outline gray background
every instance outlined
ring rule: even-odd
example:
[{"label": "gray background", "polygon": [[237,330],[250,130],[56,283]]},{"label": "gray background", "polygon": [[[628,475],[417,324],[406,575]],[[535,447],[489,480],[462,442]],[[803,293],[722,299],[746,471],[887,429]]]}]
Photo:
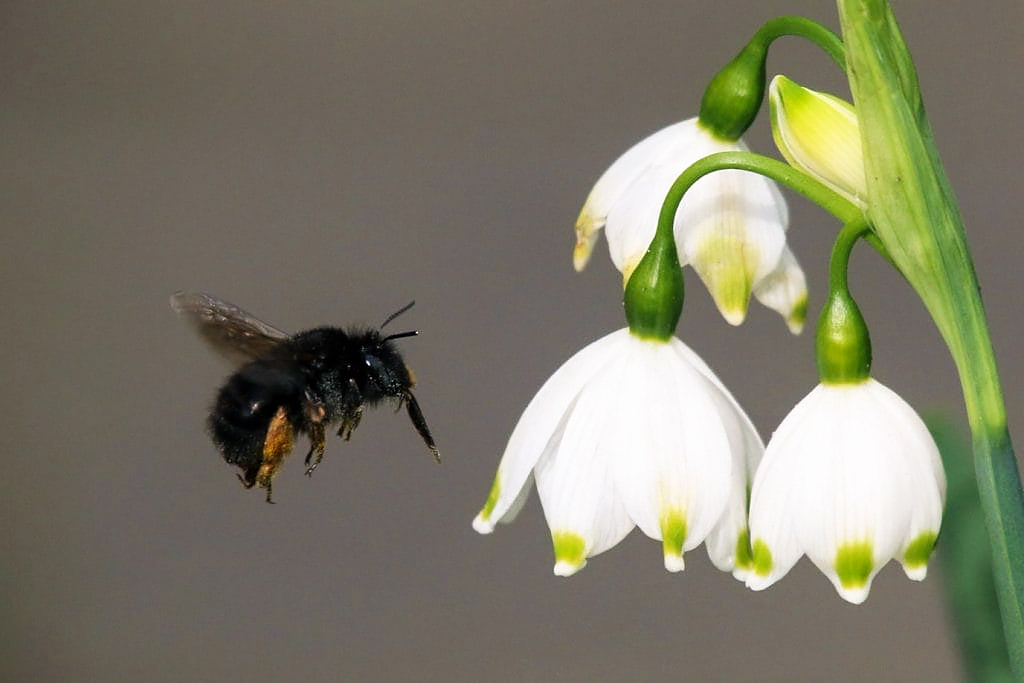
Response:
[{"label": "gray background", "polygon": [[[754,595],[693,551],[681,576],[662,570],[659,545],[635,533],[569,581],[552,577],[549,538],[535,497],[515,524],[482,538],[470,529],[515,419],[544,379],[583,344],[622,325],[619,282],[602,242],[585,274],[571,270],[572,223],[594,179],[621,151],[645,134],[694,112],[705,81],[764,20],[781,13],[801,13],[837,27],[832,5],[822,2],[389,2],[216,2],[4,3],[0,9],[0,200],[3,311],[0,510],[0,678],[7,680],[639,680],[956,680],[959,671],[937,575],[918,585],[887,566],[864,606],[847,606],[806,560],[772,590]],[[330,439],[326,461],[311,481],[290,461],[277,481],[275,507],[240,488],[203,433],[206,406],[226,371],[170,311],[166,297],[180,288],[209,290],[291,331],[326,323],[375,323],[413,297],[419,303],[399,323],[423,333],[400,344],[420,380],[418,395],[446,460],[436,467],[404,415],[369,414],[350,443]],[[1019,282],[1024,202],[1020,178],[1024,6],[1016,0],[978,4],[914,1],[895,6],[917,63],[938,142],[966,219],[999,354],[1012,426],[1024,419]],[[691,271],[680,335],[720,373],[766,436],[815,381],[811,335],[791,338],[778,316],[755,305],[745,326],[728,327]],[[851,283],[872,328],[878,377],[918,407],[962,414],[953,367],[930,322],[908,289],[869,249],[857,251]],[[835,222],[818,209],[793,198],[791,241],[808,274],[816,314]],[[769,66],[807,85],[843,93],[843,82],[830,61],[792,38],[777,44]],[[766,118],[747,137],[756,150],[771,152]]]}]

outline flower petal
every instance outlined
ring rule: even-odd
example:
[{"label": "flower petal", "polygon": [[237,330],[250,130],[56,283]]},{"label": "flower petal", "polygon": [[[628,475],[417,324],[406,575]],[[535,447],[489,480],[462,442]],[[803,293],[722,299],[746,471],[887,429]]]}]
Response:
[{"label": "flower petal", "polygon": [[920,581],[926,577],[927,563],[939,533],[944,505],[946,488],[945,474],[938,448],[928,428],[911,406],[892,390],[878,382],[872,381],[868,389],[877,394],[892,425],[891,430],[899,430],[903,459],[907,468],[906,495],[912,496],[909,527],[901,543],[897,557],[909,579]]},{"label": "flower petal", "polygon": [[764,452],[764,445],[756,429],[736,400],[713,372],[701,358],[679,339],[673,339],[671,343],[675,352],[713,384],[716,390],[710,392],[727,435],[732,456],[733,470],[730,496],[724,515],[705,540],[709,556],[717,568],[724,571],[732,571],[735,577],[743,581],[750,568],[750,555],[747,517],[750,482]]},{"label": "flower petal", "polygon": [[603,337],[584,348],[563,365],[548,379],[525,409],[511,436],[501,461],[486,503],[473,522],[474,529],[481,533],[490,533],[497,522],[511,522],[529,491],[525,489],[534,466],[540,458],[571,404],[576,398],[584,384],[617,356],[615,348],[628,336],[628,330],[619,330]]},{"label": "flower petal", "polygon": [[702,374],[682,359],[670,344],[632,340],[628,366],[618,390],[625,398],[608,427],[606,439],[614,454],[615,481],[631,517],[649,537],[662,540],[668,570],[682,569],[682,552],[700,544],[722,516],[729,497],[732,467],[727,436],[709,392],[716,389]]},{"label": "flower petal", "polygon": [[612,411],[619,381],[621,363],[613,363],[586,385],[577,398],[550,454],[542,459],[535,470],[538,492],[552,536],[556,557],[555,574],[567,577],[582,568],[587,558],[604,551],[621,541],[634,526],[615,490],[606,450],[601,449],[603,432]]},{"label": "flower petal", "polygon": [[606,234],[610,256],[615,266],[623,275],[623,283],[627,282],[634,269],[647,250],[655,234],[661,208],[668,191],[682,169],[674,165],[661,165],[649,169],[632,183],[612,208],[608,216]]},{"label": "flower petal", "polygon": [[754,283],[753,295],[764,305],[782,314],[792,334],[799,334],[803,329],[806,319],[808,296],[806,281],[804,274],[791,250],[787,246],[783,250],[776,268],[759,281]]},{"label": "flower petal", "polygon": [[733,325],[743,321],[754,284],[776,268],[784,248],[787,211],[778,191],[763,177],[740,170],[716,171],[698,180],[685,195],[679,209],[676,225],[683,229],[676,237],[687,262],[691,263],[711,294],[723,316]]},{"label": "flower petal", "polygon": [[651,167],[657,165],[678,150],[689,147],[689,139],[697,134],[697,118],[692,118],[668,126],[654,133],[637,143],[617,159],[596,182],[583,207],[576,223],[576,246],[574,250],[574,266],[578,272],[586,266],[600,230],[604,228],[610,212],[631,184]]},{"label": "flower petal", "polygon": [[763,590],[782,578],[795,564],[804,551],[797,533],[794,520],[799,514],[796,496],[805,486],[816,484],[804,482],[805,461],[814,456],[799,448],[806,424],[814,424],[819,415],[815,389],[797,404],[784,419],[771,438],[753,480],[749,516],[753,571],[747,574],[746,585],[753,590]]}]

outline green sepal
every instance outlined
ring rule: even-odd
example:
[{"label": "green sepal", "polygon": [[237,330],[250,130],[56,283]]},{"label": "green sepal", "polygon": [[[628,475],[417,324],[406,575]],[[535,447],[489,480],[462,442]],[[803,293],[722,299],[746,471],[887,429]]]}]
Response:
[{"label": "green sepal", "polygon": [[846,289],[834,289],[829,295],[818,322],[816,345],[818,371],[822,383],[831,384],[861,383],[869,377],[871,364],[871,344],[867,326],[858,307]]}]

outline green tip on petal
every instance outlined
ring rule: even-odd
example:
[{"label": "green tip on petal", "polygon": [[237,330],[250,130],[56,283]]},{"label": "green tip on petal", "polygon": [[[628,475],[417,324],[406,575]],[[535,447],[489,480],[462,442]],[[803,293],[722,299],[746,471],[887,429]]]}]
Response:
[{"label": "green tip on petal", "polygon": [[861,590],[865,592],[874,567],[872,545],[868,540],[841,545],[837,551],[834,566],[840,585],[844,590],[859,594]]},{"label": "green tip on petal", "polygon": [[692,264],[714,300],[717,307],[727,322],[733,325],[740,325],[745,319],[753,286],[753,275],[757,266],[757,256],[750,246],[737,236],[726,234],[713,234],[701,243],[692,260]]},{"label": "green tip on petal", "polygon": [[598,233],[601,228],[599,221],[590,211],[588,202],[582,209],[575,226],[576,243],[573,252],[573,264],[576,271],[580,272],[585,268],[590,258],[597,240]]},{"label": "green tip on petal", "polygon": [[772,555],[768,547],[763,540],[758,539],[751,545],[752,555],[752,568],[755,575],[762,578],[769,576],[773,567]]},{"label": "green tip on petal", "polygon": [[749,537],[749,530],[745,529],[738,534],[735,547],[734,556],[734,575],[739,577],[748,573],[754,569],[754,560]]},{"label": "green tip on petal", "polygon": [[924,580],[927,570],[927,563],[933,551],[937,538],[937,534],[933,532],[923,532],[913,541],[909,545],[904,553],[902,562],[906,575],[913,580]]},{"label": "green tip on petal", "polygon": [[799,335],[802,331],[805,325],[806,321],[808,306],[808,299],[804,297],[797,301],[785,319],[788,328],[792,334]]},{"label": "green tip on petal", "polygon": [[663,512],[660,518],[660,528],[662,536],[665,569],[672,572],[678,572],[684,570],[683,549],[687,534],[687,522],[685,514],[676,509],[668,509]]},{"label": "green tip on petal", "polygon": [[552,539],[555,558],[554,575],[566,577],[570,576],[584,567],[586,563],[585,553],[586,545],[584,538],[578,534],[571,532],[552,532]]},{"label": "green tip on petal", "polygon": [[485,534],[491,533],[494,529],[494,525],[490,518],[499,498],[501,489],[499,473],[494,480],[490,491],[483,507],[473,522],[473,527],[478,533]]}]

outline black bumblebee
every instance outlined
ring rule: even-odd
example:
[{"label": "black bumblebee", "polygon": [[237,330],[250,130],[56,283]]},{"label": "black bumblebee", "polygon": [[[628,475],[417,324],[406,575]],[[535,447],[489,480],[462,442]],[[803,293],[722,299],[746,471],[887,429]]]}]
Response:
[{"label": "black bumblebee", "polygon": [[[266,500],[271,503],[272,480],[286,457],[292,452],[296,434],[308,434],[311,446],[305,458],[306,474],[310,476],[323,459],[326,444],[325,429],[339,423],[338,435],[347,441],[359,424],[365,406],[372,407],[388,399],[405,406],[412,423],[438,462],[440,455],[413,392],[414,379],[392,341],[417,334],[416,330],[383,336],[380,330],[319,327],[290,336],[235,306],[206,294],[178,292],[169,299],[173,309],[190,320],[210,346],[241,367],[220,388],[208,419],[209,434],[227,462],[240,468],[239,478],[246,488],[266,488]],[[413,306],[412,302],[384,320],[381,328]]]}]

